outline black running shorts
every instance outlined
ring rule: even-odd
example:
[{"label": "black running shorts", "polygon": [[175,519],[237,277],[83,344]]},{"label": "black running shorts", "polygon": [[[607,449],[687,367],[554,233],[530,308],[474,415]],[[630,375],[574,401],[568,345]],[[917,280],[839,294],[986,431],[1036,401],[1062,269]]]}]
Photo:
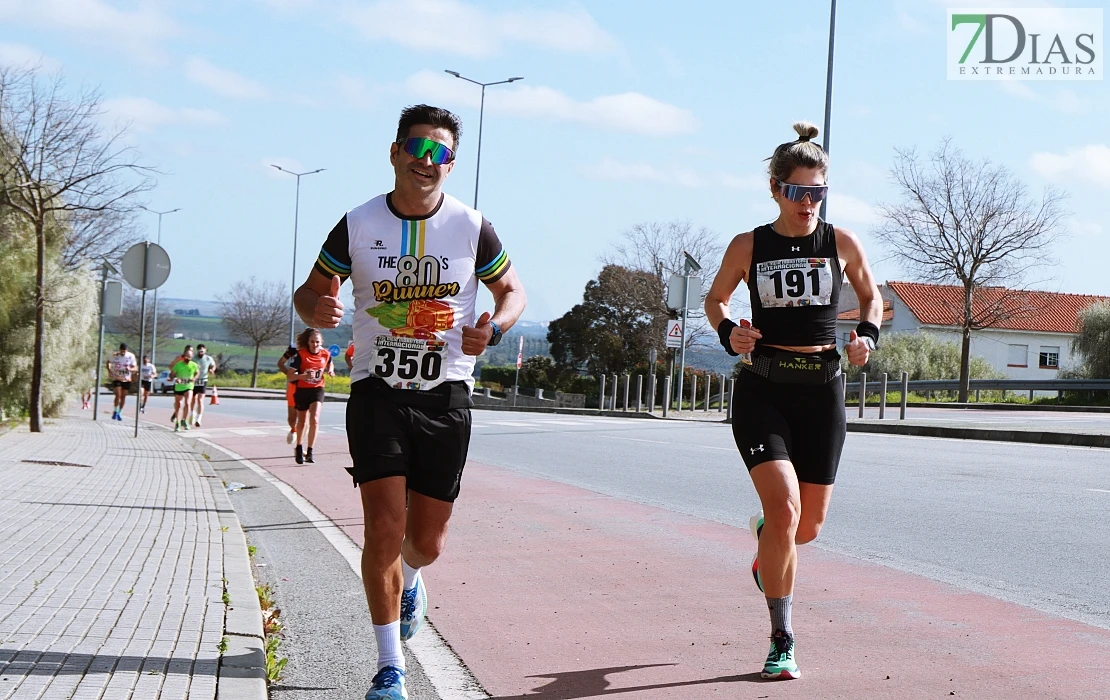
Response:
[{"label": "black running shorts", "polygon": [[131,381],[112,380],[112,388],[122,388],[125,392],[129,392],[131,389]]},{"label": "black running shorts", "polygon": [[347,406],[346,429],[353,465],[347,468],[356,486],[379,479],[394,476],[406,476],[408,489],[425,496],[452,503],[458,496],[471,434],[471,412],[469,407],[439,407],[408,405],[394,400],[387,389],[383,391],[369,391],[359,385],[377,380],[370,378],[354,383]]},{"label": "black running shorts", "polygon": [[325,393],[324,387],[311,387],[307,388],[297,387],[294,392],[294,405],[297,411],[307,411],[310,407],[312,403],[324,401]]},{"label": "black running shorts", "polygon": [[193,392],[194,396],[202,396],[205,394],[206,384],[194,383]]},{"label": "black running shorts", "polygon": [[750,371],[741,371],[736,385],[732,427],[735,441],[749,471],[765,461],[784,460],[793,464],[799,482],[827,485],[834,483],[846,435],[843,378],[841,374],[824,384],[785,384],[775,383]]},{"label": "black running shorts", "polygon": [[141,388],[147,391],[151,391],[152,387],[152,383],[151,380],[140,380]]}]

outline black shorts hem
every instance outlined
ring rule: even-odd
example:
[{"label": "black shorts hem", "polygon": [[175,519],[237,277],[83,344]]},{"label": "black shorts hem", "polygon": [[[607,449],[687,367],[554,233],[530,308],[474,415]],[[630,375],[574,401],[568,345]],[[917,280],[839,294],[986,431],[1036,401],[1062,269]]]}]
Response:
[{"label": "black shorts hem", "polygon": [[129,392],[131,388],[132,382],[128,381],[114,380],[112,382],[112,389],[120,388],[124,390],[125,392]]},{"label": "black shorts hem", "polygon": [[205,393],[206,385],[196,385],[195,383],[193,390],[194,395],[204,395]]},{"label": "black shorts hem", "polygon": [[142,389],[149,391],[153,390],[152,389],[152,382],[149,380],[142,380],[140,383]]}]

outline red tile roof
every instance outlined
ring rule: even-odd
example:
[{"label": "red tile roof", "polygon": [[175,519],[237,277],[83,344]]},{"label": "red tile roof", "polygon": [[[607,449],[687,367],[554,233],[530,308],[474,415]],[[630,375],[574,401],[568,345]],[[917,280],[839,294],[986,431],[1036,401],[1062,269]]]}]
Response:
[{"label": "red tile roof", "polygon": [[[977,290],[973,300],[973,316],[978,326],[1003,329],[1073,334],[1079,331],[1078,313],[1091,305],[1100,302],[1110,302],[1110,297],[1046,292],[1029,290],[1014,290],[998,287],[985,287]],[[890,281],[886,284],[895,292],[922,324],[944,326],[961,326],[964,288],[957,286],[926,284]]]},{"label": "red tile roof", "polygon": [[[837,320],[848,321],[859,321],[860,317],[860,310],[858,308],[841,312],[837,316]],[[893,319],[894,312],[890,301],[883,301],[883,308],[882,322],[885,323]]]}]

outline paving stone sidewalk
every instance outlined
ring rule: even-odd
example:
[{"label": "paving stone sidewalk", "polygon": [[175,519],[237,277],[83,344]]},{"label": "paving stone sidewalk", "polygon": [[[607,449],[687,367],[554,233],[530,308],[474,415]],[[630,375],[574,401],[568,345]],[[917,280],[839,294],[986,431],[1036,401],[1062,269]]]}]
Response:
[{"label": "paving stone sidewalk", "polygon": [[[31,435],[25,427],[0,436],[0,700],[104,699],[262,700],[266,695],[261,656],[261,622],[241,528],[219,480],[209,466],[169,432],[145,426],[134,439],[132,423],[92,422],[86,414],[48,421],[44,433]],[[226,633],[235,631],[223,660],[218,648]],[[224,606],[225,578],[235,609]]]}]

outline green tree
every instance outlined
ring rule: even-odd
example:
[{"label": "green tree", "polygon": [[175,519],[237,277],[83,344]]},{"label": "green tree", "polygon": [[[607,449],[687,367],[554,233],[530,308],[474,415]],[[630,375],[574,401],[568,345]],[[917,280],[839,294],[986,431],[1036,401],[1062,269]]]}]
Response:
[{"label": "green tree", "polygon": [[[945,341],[930,333],[917,332],[891,334],[884,337],[878,348],[871,354],[868,364],[863,368],[848,364],[846,356],[842,358],[842,366],[850,382],[859,378],[860,371],[867,371],[871,379],[885,372],[896,381],[900,381],[902,371],[908,372],[910,380],[925,380],[952,379],[960,375],[961,361],[961,346],[955,342]],[[970,379],[1004,378],[986,359],[972,355],[969,360]]]},{"label": "green tree", "polygon": [[657,275],[610,264],[604,266],[597,279],[587,282],[582,302],[549,325],[548,336],[555,365],[562,371],[584,371],[590,374],[624,373],[646,358],[650,350],[661,345],[668,316],[663,297],[663,284]]},{"label": "green tree", "polygon": [[1094,304],[1081,312],[1079,317],[1080,327],[1079,333],[1072,343],[1072,348],[1078,356],[1079,364],[1068,369],[1067,375],[1080,378],[1110,378],[1110,303],[1102,302]]}]

